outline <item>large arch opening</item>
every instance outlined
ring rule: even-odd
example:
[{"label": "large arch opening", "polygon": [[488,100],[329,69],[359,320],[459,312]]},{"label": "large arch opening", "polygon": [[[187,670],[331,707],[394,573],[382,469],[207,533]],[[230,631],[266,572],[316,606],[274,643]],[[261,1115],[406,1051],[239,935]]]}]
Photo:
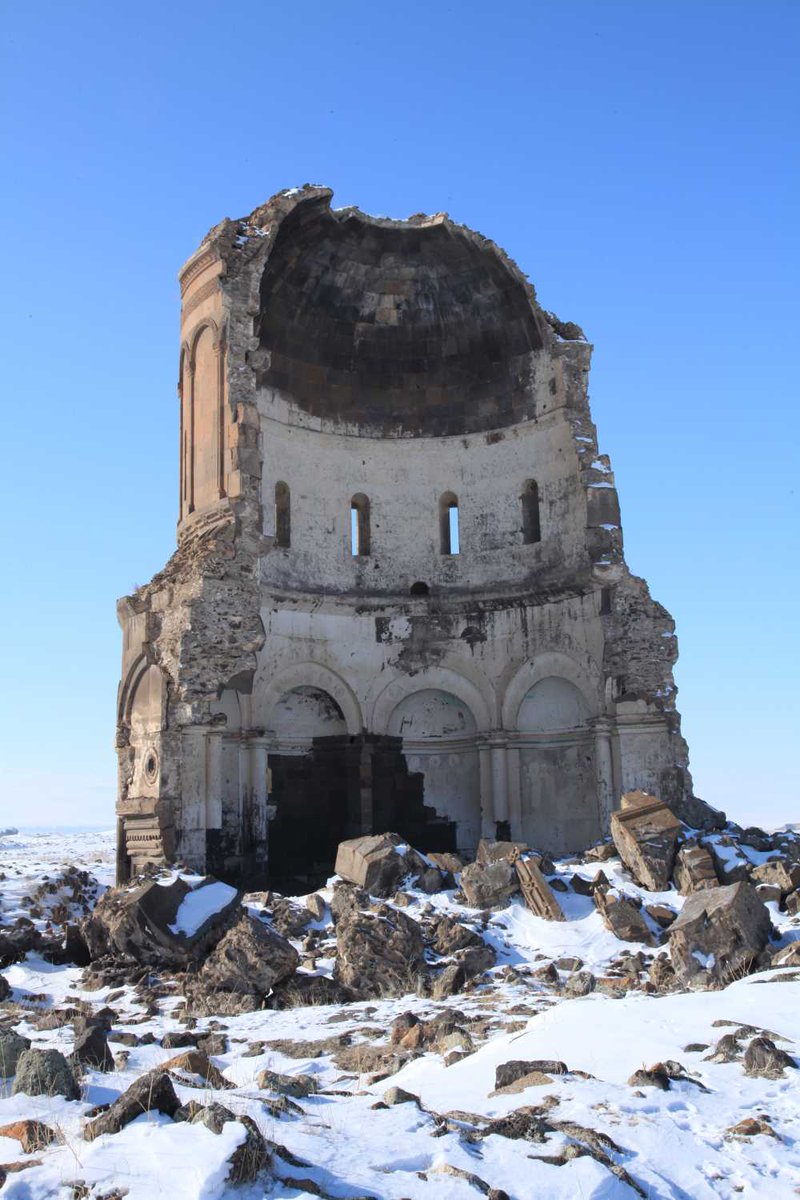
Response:
[{"label": "large arch opening", "polygon": [[522,835],[528,843],[556,853],[565,853],[586,847],[602,835],[593,733],[587,701],[574,684],[558,676],[548,676],[536,682],[522,699],[517,720],[520,763]]},{"label": "large arch opening", "polygon": [[423,803],[439,821],[454,822],[457,847],[463,850],[474,850],[480,836],[480,768],[476,742],[477,724],[468,704],[443,689],[427,688],[409,694],[393,709],[388,724],[388,734],[402,738],[403,752],[410,771],[421,776]]}]

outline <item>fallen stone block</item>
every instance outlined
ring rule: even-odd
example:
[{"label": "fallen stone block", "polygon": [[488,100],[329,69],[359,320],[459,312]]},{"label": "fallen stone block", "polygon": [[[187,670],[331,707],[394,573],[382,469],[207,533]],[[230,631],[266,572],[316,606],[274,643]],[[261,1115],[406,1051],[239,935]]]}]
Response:
[{"label": "fallen stone block", "polygon": [[719,882],[716,872],[713,857],[706,847],[698,843],[685,843],[678,849],[673,872],[673,880],[679,892],[683,895],[688,895],[695,891],[719,887]]},{"label": "fallen stone block", "polygon": [[719,986],[740,974],[750,973],[767,944],[771,929],[770,915],[750,883],[740,882],[694,893],[688,897],[681,912],[669,930],[670,953],[674,968],[681,981],[692,986]]},{"label": "fallen stone block", "polygon": [[336,924],[336,942],[337,946],[334,979],[351,990],[358,998],[375,998],[402,994],[415,990],[418,975],[425,971],[423,935],[420,925],[404,913],[386,905],[379,905],[375,913],[365,913],[357,909],[342,913]]},{"label": "fallen stone block", "polygon": [[476,862],[468,865],[461,872],[460,885],[469,906],[477,908],[491,908],[503,905],[519,890],[519,879],[513,862],[505,857],[486,864]]},{"label": "fallen stone block", "polygon": [[652,933],[638,906],[631,898],[598,889],[594,895],[595,904],[610,932],[622,940],[652,945],[654,941]]},{"label": "fallen stone block", "polygon": [[199,881],[188,881],[179,875],[165,880],[152,880],[139,886],[109,889],[100,899],[91,915],[81,922],[81,930],[92,962],[107,955],[128,956],[138,962],[162,966],[181,966],[200,961],[220,939],[239,914],[242,892],[209,876]]},{"label": "fallen stone block", "polygon": [[529,848],[526,843],[509,841],[497,841],[482,838],[478,844],[476,855],[476,861],[484,865],[504,859],[514,862],[519,855],[529,852]]},{"label": "fallen stone block", "polygon": [[549,920],[564,921],[565,917],[552,889],[534,861],[527,857],[518,857],[513,861],[525,903],[536,916]]},{"label": "fallen stone block", "polygon": [[192,1011],[211,1014],[251,1011],[260,1007],[264,998],[274,986],[293,974],[299,962],[299,956],[293,946],[261,920],[244,915],[228,931],[206,959],[201,969],[186,987],[187,1000]]},{"label": "fallen stone block", "polygon": [[389,897],[398,887],[403,878],[410,873],[421,874],[426,868],[426,863],[400,836],[394,833],[361,836],[342,842],[338,846],[335,868],[336,874],[374,896]]},{"label": "fallen stone block", "polygon": [[623,795],[621,809],[613,813],[611,819],[611,831],[614,843],[625,865],[640,885],[652,891],[664,891],[669,887],[682,825],[669,808],[655,797],[641,791],[633,791]]},{"label": "fallen stone block", "polygon": [[775,888],[780,893],[780,897],[784,898],[800,887],[800,865],[793,865],[779,859],[769,861],[753,868],[751,875],[751,881],[757,885],[763,885]]}]

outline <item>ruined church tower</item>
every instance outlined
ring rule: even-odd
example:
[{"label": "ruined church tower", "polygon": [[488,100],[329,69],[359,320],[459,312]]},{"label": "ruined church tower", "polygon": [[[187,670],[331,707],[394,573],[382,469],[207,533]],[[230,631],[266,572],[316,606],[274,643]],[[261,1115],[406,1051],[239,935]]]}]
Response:
[{"label": "ruined church tower", "polygon": [[494,243],[441,215],[394,221],[332,207],[328,188],[308,187],[279,193],[245,219],[218,224],[182,269],[178,549],[161,573],[118,605],[124,648],[118,707],[120,880],[148,862],[177,861],[237,882],[315,884],[331,872],[337,841],[366,832],[394,829],[422,850],[473,850],[480,836],[508,836],[555,853],[582,848],[602,835],[623,791],[642,787],[680,810],[692,795],[671,672],[677,652],[673,621],[624,562],[618,502],[608,458],[600,453],[586,393],[591,350],[580,329],[542,310],[522,273]]}]

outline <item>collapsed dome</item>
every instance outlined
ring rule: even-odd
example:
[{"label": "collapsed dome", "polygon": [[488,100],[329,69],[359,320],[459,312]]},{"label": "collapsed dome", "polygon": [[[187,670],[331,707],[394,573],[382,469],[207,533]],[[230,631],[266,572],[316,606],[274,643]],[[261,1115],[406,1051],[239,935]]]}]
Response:
[{"label": "collapsed dome", "polygon": [[494,245],[443,218],[400,223],[369,218],[355,210],[331,211],[328,198],[300,202],[282,221],[261,280],[257,330],[266,365],[258,374],[258,386],[276,389],[306,412],[325,421],[411,435],[454,435],[511,425],[535,415],[532,388],[533,354],[544,347],[539,315],[525,281]]}]

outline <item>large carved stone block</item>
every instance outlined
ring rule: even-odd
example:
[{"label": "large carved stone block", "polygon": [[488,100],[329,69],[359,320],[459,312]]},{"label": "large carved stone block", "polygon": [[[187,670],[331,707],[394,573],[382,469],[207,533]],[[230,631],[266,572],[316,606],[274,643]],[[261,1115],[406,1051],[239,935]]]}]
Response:
[{"label": "large carved stone block", "polygon": [[665,891],[669,886],[682,824],[669,808],[655,797],[641,791],[633,791],[622,796],[622,809],[612,814],[611,831],[614,842],[625,865],[640,885],[654,891]]}]

